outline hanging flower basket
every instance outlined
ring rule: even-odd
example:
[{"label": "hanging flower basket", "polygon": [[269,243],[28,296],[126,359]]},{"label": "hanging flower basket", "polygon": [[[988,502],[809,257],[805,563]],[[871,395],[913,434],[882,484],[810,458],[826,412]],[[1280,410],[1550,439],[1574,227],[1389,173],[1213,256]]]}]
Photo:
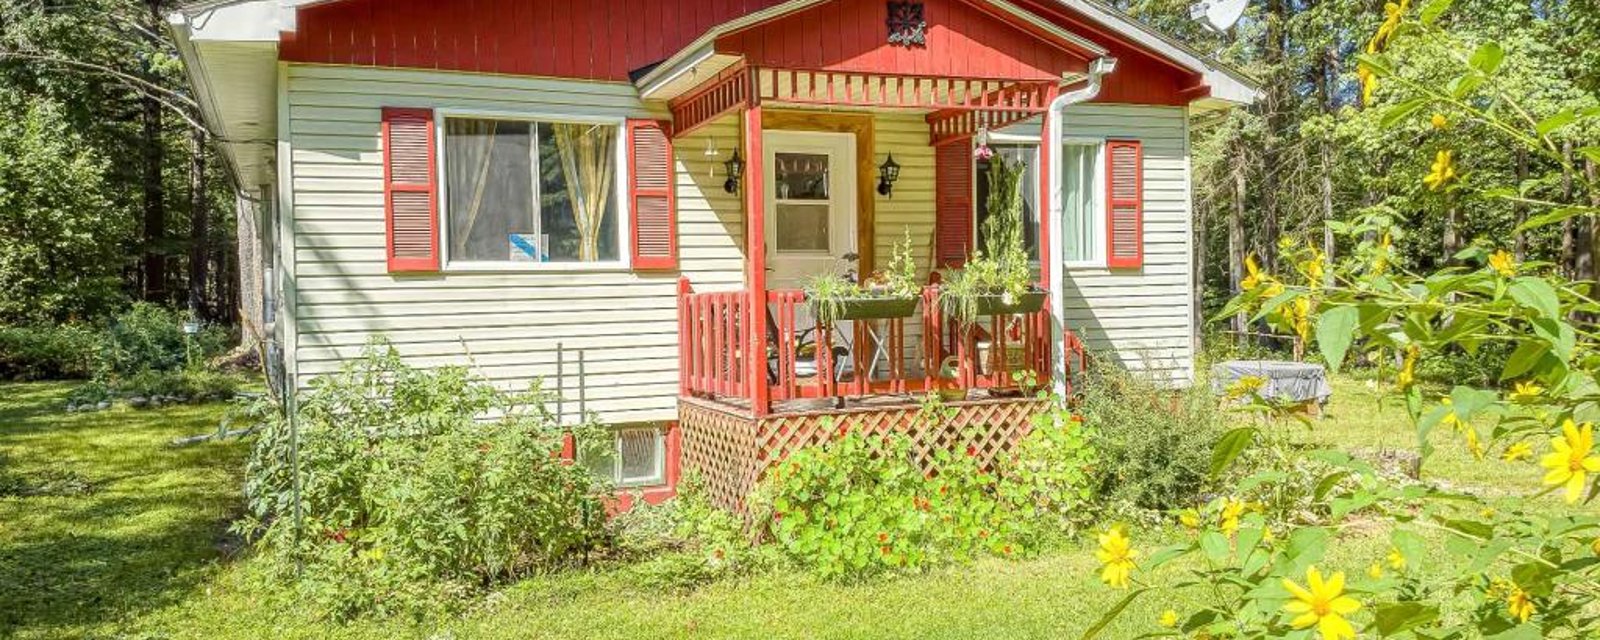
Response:
[{"label": "hanging flower basket", "polygon": [[834,320],[889,319],[910,317],[915,311],[918,299],[914,297],[858,297],[838,300],[832,314],[828,313],[824,306],[813,301],[812,305],[815,316],[824,320]]},{"label": "hanging flower basket", "polygon": [[[1042,309],[1047,295],[1045,291],[1035,290],[1010,299],[1003,294],[989,294],[974,296],[972,302],[976,316],[1014,315],[1034,313]],[[947,313],[956,314],[955,301],[946,299],[944,307]]]}]

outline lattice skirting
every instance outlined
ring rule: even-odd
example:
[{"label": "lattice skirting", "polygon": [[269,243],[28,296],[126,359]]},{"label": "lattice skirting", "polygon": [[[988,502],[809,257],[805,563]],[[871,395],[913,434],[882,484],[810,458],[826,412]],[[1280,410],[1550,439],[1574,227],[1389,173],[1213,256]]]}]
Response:
[{"label": "lattice skirting", "polygon": [[884,434],[898,432],[908,435],[913,443],[913,458],[926,471],[930,471],[934,453],[939,450],[969,451],[987,465],[1008,451],[1029,431],[1032,417],[1048,409],[1047,401],[1030,398],[957,402],[946,405],[947,419],[933,423],[919,418],[919,406],[880,407],[772,415],[759,420],[741,413],[738,409],[695,398],[681,398],[679,409],[683,467],[698,475],[713,502],[726,509],[742,512],[744,501],[767,470],[793,452],[837,438],[850,431]]}]

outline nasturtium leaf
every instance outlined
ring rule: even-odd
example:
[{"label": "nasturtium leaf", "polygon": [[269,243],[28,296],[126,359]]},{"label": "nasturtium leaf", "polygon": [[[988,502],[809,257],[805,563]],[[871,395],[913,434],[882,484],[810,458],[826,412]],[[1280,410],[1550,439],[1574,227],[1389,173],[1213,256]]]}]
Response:
[{"label": "nasturtium leaf", "polygon": [[1499,42],[1489,41],[1480,45],[1469,58],[1469,66],[1485,74],[1491,74],[1495,72],[1504,60],[1505,53]]},{"label": "nasturtium leaf", "polygon": [[1442,15],[1449,9],[1454,0],[1429,0],[1420,8],[1419,19],[1425,25],[1431,25]]},{"label": "nasturtium leaf", "polygon": [[1357,308],[1349,306],[1339,306],[1324,311],[1318,318],[1316,332],[1318,346],[1330,371],[1337,372],[1355,335],[1355,331],[1360,319],[1360,312]]},{"label": "nasturtium leaf", "polygon": [[1224,434],[1215,446],[1212,455],[1210,470],[1211,477],[1215,477],[1228,468],[1232,463],[1253,441],[1256,434],[1256,429],[1249,427],[1240,427],[1231,430]]},{"label": "nasturtium leaf", "polygon": [[1542,317],[1552,319],[1559,318],[1559,304],[1556,292],[1546,281],[1541,278],[1533,276],[1520,276],[1508,287],[1508,292],[1519,304],[1537,310]]}]

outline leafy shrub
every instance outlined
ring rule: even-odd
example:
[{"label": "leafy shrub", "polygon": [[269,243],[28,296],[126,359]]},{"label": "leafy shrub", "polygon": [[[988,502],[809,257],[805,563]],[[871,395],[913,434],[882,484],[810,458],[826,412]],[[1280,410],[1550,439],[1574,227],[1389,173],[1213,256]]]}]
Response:
[{"label": "leafy shrub", "polygon": [[1212,450],[1227,426],[1227,417],[1203,380],[1178,391],[1145,376],[1119,369],[1107,362],[1089,368],[1077,407],[1086,423],[1095,426],[1093,445],[1098,450],[1103,471],[1097,493],[1114,502],[1147,509],[1166,510],[1195,504],[1204,487],[1209,471]]},{"label": "leafy shrub", "polygon": [[699,482],[691,477],[680,482],[676,497],[656,505],[639,503],[631,510],[616,517],[611,524],[616,532],[617,550],[621,558],[634,562],[627,569],[632,583],[648,587],[670,589],[687,589],[729,577],[746,574],[772,564],[774,558],[770,547],[755,545],[745,532],[742,519],[711,504]]},{"label": "leafy shrub", "polygon": [[87,326],[73,325],[0,327],[0,379],[25,380],[82,379],[92,376],[100,345],[101,333]]},{"label": "leafy shrub", "polygon": [[[265,419],[248,464],[246,491],[250,517],[241,524],[286,571],[298,559],[306,565],[301,586],[311,600],[338,616],[417,610],[444,595],[461,593],[576,559],[603,541],[604,516],[594,479],[580,466],[558,460],[564,434],[544,406],[545,395],[536,386],[527,393],[507,393],[461,368],[421,370],[406,366],[392,347],[376,341],[338,373],[317,379],[298,403],[300,502],[297,509],[290,425],[271,411],[257,411]],[[598,435],[598,426],[579,430],[581,438]],[[303,513],[303,525],[296,527],[295,513]]]},{"label": "leafy shrub", "polygon": [[129,376],[148,371],[172,371],[187,367],[196,368],[208,358],[222,352],[228,342],[227,334],[221,327],[202,325],[200,332],[191,337],[184,333],[183,326],[187,319],[184,314],[158,305],[136,302],[130,309],[116,317],[107,331],[100,366],[102,374],[117,377]]},{"label": "leafy shrub", "polygon": [[1035,416],[1029,433],[1020,441],[1010,457],[1000,461],[1001,482],[998,486],[999,496],[1017,518],[1033,524],[1036,533],[1072,535],[1092,521],[1092,510],[1087,508],[1097,497],[1095,491],[1100,469],[1100,455],[1093,442],[1100,437],[1096,428],[1059,406],[1054,410]]},{"label": "leafy shrub", "polygon": [[980,468],[971,448],[960,454],[940,449],[935,454],[935,472],[924,474],[912,460],[911,441],[901,434],[881,436],[851,432],[825,444],[801,450],[773,469],[755,497],[753,511],[762,521],[778,546],[789,556],[829,579],[857,578],[895,569],[915,569],[944,562],[968,560],[984,550],[1005,554],[1021,551],[1019,524],[1007,516],[996,497],[996,477]]},{"label": "leafy shrub", "polygon": [[146,371],[134,374],[118,382],[116,386],[116,393],[124,398],[142,398],[166,397],[197,401],[230,399],[235,396],[241,384],[240,378],[229,374],[200,370],[181,370],[177,371]]}]

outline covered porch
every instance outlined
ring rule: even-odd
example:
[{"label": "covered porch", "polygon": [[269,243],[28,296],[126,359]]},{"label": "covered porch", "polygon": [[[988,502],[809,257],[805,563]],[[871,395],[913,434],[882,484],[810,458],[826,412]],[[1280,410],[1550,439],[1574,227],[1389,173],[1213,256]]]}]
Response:
[{"label": "covered porch", "polygon": [[[694,153],[702,128],[736,131],[743,175],[729,175],[728,186],[739,198],[743,259],[740,287],[703,286],[688,274],[678,281],[680,419],[685,463],[703,473],[716,500],[735,509],[766,469],[791,452],[850,430],[906,433],[927,448],[966,446],[987,461],[1007,450],[1027,431],[1031,418],[1047,406],[1037,392],[1062,388],[1082,365],[1082,345],[1060,322],[1059,261],[1052,259],[1051,206],[1052,104],[1102,69],[1106,50],[1040,20],[1004,13],[996,3],[944,0],[926,5],[961,21],[923,35],[940,43],[938,56],[928,56],[928,46],[885,44],[879,32],[833,31],[829,11],[812,9],[709,38],[704,49],[658,66],[640,81],[642,94],[666,97],[679,153]],[[972,146],[975,135],[1006,129],[1030,132],[1037,151],[1037,175],[1028,185],[1036,230],[1037,284],[1045,301],[1035,309],[985,315],[970,323],[957,322],[942,303],[938,269],[959,268],[980,243],[972,210],[978,197]],[[819,323],[802,287],[802,272],[831,271],[862,279],[887,265],[900,226],[917,244],[917,276],[925,283],[908,315]],[[917,418],[927,395],[938,394],[947,418],[933,422]],[[789,28],[800,31],[799,41],[822,43],[815,54],[782,50]],[[883,175],[890,156],[905,165],[898,185]],[[890,126],[903,134],[893,144],[878,138]],[[896,209],[899,225],[878,218],[886,208]],[[893,200],[906,188],[915,206]],[[853,1],[823,4],[846,13]],[[990,35],[988,42],[969,37],[968,29]]]}]

